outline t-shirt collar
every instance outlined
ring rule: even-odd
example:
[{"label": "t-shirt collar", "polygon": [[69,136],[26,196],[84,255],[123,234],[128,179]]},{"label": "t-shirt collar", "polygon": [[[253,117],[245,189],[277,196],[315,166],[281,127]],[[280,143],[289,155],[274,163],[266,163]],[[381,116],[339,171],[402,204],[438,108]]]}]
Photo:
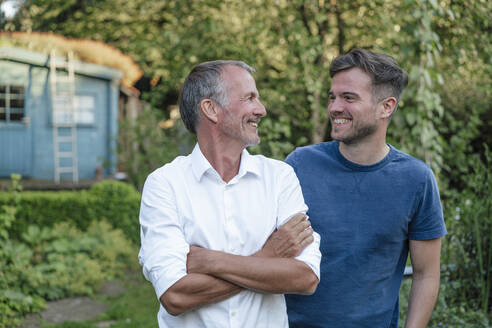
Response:
[{"label": "t-shirt collar", "polygon": [[373,171],[378,169],[384,166],[390,162],[395,155],[395,150],[393,146],[387,143],[390,149],[387,155],[383,159],[376,163],[369,165],[363,165],[352,162],[345,158],[340,151],[339,146],[339,141],[334,140],[333,145],[333,149],[340,162],[345,166],[351,169],[359,171]]}]

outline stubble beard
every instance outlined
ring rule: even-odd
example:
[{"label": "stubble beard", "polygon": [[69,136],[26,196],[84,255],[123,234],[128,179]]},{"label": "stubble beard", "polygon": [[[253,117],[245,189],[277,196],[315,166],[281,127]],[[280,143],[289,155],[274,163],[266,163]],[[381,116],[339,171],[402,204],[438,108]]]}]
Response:
[{"label": "stubble beard", "polygon": [[256,130],[256,132],[253,137],[252,133],[251,136],[249,132],[250,131],[244,130],[242,134],[241,132],[241,139],[246,143],[246,147],[258,145],[260,142],[260,138],[258,134],[258,130]]},{"label": "stubble beard", "polygon": [[366,138],[372,135],[376,132],[378,127],[377,124],[365,124],[365,126],[355,127],[354,131],[350,134],[345,136],[341,136],[337,137],[333,130],[335,129],[332,125],[332,130],[331,135],[332,139],[336,140],[347,145],[353,145],[358,143],[362,141]]},{"label": "stubble beard", "polygon": [[224,127],[224,133],[235,139],[241,140],[245,145],[245,147],[258,145],[260,142],[260,138],[258,134],[258,129],[254,134],[247,129],[249,128],[247,123],[243,123],[239,128],[234,126],[233,120],[229,120],[227,124]]},{"label": "stubble beard", "polygon": [[249,142],[248,142],[246,147],[253,146],[255,146],[259,144],[260,142],[260,137],[257,135],[255,139],[256,140],[249,140]]}]

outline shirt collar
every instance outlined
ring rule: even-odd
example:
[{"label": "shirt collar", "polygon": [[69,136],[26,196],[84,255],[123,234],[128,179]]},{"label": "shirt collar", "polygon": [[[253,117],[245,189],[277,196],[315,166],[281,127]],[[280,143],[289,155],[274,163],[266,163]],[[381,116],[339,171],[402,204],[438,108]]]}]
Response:
[{"label": "shirt collar", "polygon": [[239,171],[237,176],[240,178],[248,173],[250,173],[254,174],[261,177],[261,173],[260,164],[258,160],[255,156],[250,155],[248,151],[244,148],[241,155],[241,161]]},{"label": "shirt collar", "polygon": [[[198,182],[200,181],[203,175],[209,170],[215,170],[208,161],[205,157],[201,151],[198,142],[194,148],[191,154],[191,164],[193,173]],[[246,149],[243,149],[241,156],[241,161],[239,171],[237,175],[233,180],[238,179],[247,174],[247,173],[251,173],[259,176],[261,175],[261,171],[258,160],[254,156],[250,155]]]},{"label": "shirt collar", "polygon": [[201,178],[206,171],[210,169],[213,169],[211,165],[208,161],[204,156],[200,149],[199,144],[197,143],[194,148],[191,154],[191,162],[192,170],[198,182],[202,179]]}]

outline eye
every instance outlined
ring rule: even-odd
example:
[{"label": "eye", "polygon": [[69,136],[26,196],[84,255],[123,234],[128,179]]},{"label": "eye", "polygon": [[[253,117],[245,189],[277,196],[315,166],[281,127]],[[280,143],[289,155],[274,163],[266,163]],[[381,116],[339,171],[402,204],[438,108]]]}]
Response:
[{"label": "eye", "polygon": [[257,94],[251,93],[247,98],[247,100],[252,102],[258,99],[259,101],[259,96],[255,95]]}]

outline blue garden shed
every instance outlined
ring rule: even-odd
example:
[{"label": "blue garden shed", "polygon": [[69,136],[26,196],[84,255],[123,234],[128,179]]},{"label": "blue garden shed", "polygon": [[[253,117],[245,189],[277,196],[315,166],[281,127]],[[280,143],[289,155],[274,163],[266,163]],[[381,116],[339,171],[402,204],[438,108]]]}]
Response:
[{"label": "blue garden shed", "polygon": [[109,176],[115,173],[117,162],[116,152],[118,129],[118,106],[120,91],[120,84],[123,74],[120,70],[63,56],[57,57],[55,51],[48,54],[7,46],[0,49],[0,177],[8,177],[13,173],[18,173],[24,177],[57,181],[67,179],[76,182],[80,179],[94,179],[98,175]]}]

